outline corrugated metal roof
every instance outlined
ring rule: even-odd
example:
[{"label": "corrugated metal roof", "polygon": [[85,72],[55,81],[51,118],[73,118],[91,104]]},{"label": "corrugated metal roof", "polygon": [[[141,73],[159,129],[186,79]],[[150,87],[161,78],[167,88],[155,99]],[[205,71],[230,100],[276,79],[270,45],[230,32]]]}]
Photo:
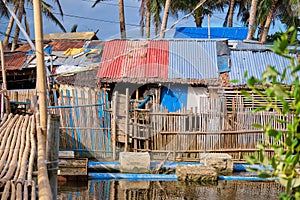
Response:
[{"label": "corrugated metal roof", "polygon": [[234,48],[242,50],[268,50],[269,48],[269,47],[263,44],[258,43],[257,41],[257,43],[251,42],[253,43],[249,42],[237,41],[235,45],[234,44]]},{"label": "corrugated metal roof", "polygon": [[231,71],[229,75],[230,80],[238,80],[241,82],[237,83],[231,83],[231,85],[242,85],[246,84],[247,80],[244,77],[245,72],[247,71],[249,77],[253,76],[253,77],[261,79],[261,77],[263,73],[268,65],[274,66],[279,72],[282,72],[285,67],[290,65],[290,61],[289,60],[278,55],[270,51],[244,51],[232,50],[231,53]]},{"label": "corrugated metal roof", "polygon": [[90,40],[97,39],[96,34],[95,32],[72,32],[70,33],[60,33],[44,34],[43,36],[44,40]]},{"label": "corrugated metal roof", "polygon": [[112,41],[106,42],[102,59],[98,73],[98,77],[103,78],[113,78],[117,79],[124,78],[130,78],[134,79],[139,78],[167,78],[168,62],[168,41],[157,41],[135,40],[130,40],[126,41],[122,40],[116,40]]},{"label": "corrugated metal roof", "polygon": [[[69,48],[82,48],[85,43],[85,41],[51,41],[46,43],[45,42],[44,46],[51,45],[53,51],[64,51],[68,49]],[[16,49],[18,50],[17,51],[27,51],[31,50],[31,48],[29,44],[25,44]]]},{"label": "corrugated metal roof", "polygon": [[[18,70],[19,70],[25,61],[26,59],[26,52],[8,52],[10,53],[5,53],[4,58],[5,64],[5,68],[7,71]],[[1,60],[0,64],[2,62]]]},{"label": "corrugated metal roof", "polygon": [[[211,39],[216,38],[227,38],[230,40],[242,40],[246,39],[248,31],[248,27],[210,27],[210,37]],[[176,27],[176,31],[174,35],[174,38],[208,38],[208,28],[206,27],[201,28],[195,27]]]},{"label": "corrugated metal roof", "polygon": [[86,54],[76,57],[70,56],[66,56],[64,55],[64,51],[56,51],[51,53],[59,57],[55,60],[55,63],[57,63],[57,65],[62,65],[77,66],[81,66],[83,67],[91,65],[96,63],[100,63],[102,54],[102,52],[100,49],[99,51],[92,53]]},{"label": "corrugated metal roof", "polygon": [[99,49],[103,50],[105,42],[106,41],[93,40],[91,41],[86,41],[84,45],[83,44],[83,48],[98,49]]},{"label": "corrugated metal roof", "polygon": [[174,79],[193,79],[197,80],[218,78],[219,74],[218,75],[217,56],[216,41],[212,41],[186,40],[170,40],[169,64],[169,68],[168,77]]},{"label": "corrugated metal roof", "polygon": [[106,42],[98,73],[98,79],[109,81],[125,81],[144,82],[148,80],[164,81],[168,80],[174,82],[182,80],[189,82],[196,82],[205,79],[214,79],[218,78],[217,56],[216,45],[216,41],[182,40],[114,40]]}]

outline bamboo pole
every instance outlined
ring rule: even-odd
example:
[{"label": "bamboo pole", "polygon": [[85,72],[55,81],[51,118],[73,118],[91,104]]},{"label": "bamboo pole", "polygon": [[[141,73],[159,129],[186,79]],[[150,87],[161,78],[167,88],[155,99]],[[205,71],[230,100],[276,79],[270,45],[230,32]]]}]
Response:
[{"label": "bamboo pole", "polygon": [[126,88],[126,94],[125,109],[126,120],[125,123],[125,147],[124,151],[127,152],[128,150],[129,133],[129,90],[130,89]]},{"label": "bamboo pole", "polygon": [[112,154],[113,160],[116,160],[116,143],[117,127],[117,115],[116,117],[117,113],[117,106],[118,92],[116,91],[115,90],[113,102],[112,119],[112,130],[111,134],[112,134],[111,138],[112,150],[113,156]]},{"label": "bamboo pole", "polygon": [[10,192],[11,182],[10,181],[6,182],[6,186],[5,184],[4,190],[2,195],[1,200],[7,200],[10,194],[9,190]]},{"label": "bamboo pole", "polygon": [[35,126],[36,126],[35,122],[35,118],[33,114],[31,117],[31,129],[30,134],[31,140],[30,138],[31,144],[31,150],[29,160],[27,177],[28,183],[29,181],[28,185],[33,187],[32,183],[34,183],[33,179],[32,181],[32,177],[34,162],[36,150],[36,142],[35,135],[36,131]]},{"label": "bamboo pole", "polygon": [[47,133],[48,137],[47,144],[47,159],[49,163],[48,167],[49,183],[50,183],[53,197],[53,200],[57,199],[57,184],[58,180],[57,178],[58,162],[59,142],[60,131],[59,129],[60,123],[60,119],[59,115],[49,115],[48,118],[48,126]]},{"label": "bamboo pole", "polygon": [[[5,64],[4,53],[2,41],[0,41],[0,47],[1,59],[2,75],[2,79],[3,83],[2,85],[2,89],[5,90],[4,97],[5,95],[5,107],[6,113],[10,114],[10,103],[9,98],[7,92],[7,84],[6,75]],[[1,113],[1,117],[3,117],[3,116]],[[1,112],[2,113],[2,109]]]},{"label": "bamboo pole", "polygon": [[38,150],[38,157],[37,161],[38,169],[38,188],[39,186],[38,194],[38,198],[41,200],[52,200],[52,195],[48,177],[47,170],[46,159],[45,144],[45,140],[46,138],[41,129],[39,125],[40,125],[39,121],[39,116],[36,117],[37,123],[37,130]]},{"label": "bamboo pole", "polygon": [[11,196],[10,200],[15,200],[16,198],[16,187],[14,181],[11,181]]},{"label": "bamboo pole", "polygon": [[37,88],[39,99],[40,124],[41,128],[42,134],[45,138],[45,142],[47,138],[46,132],[47,128],[47,108],[46,101],[47,103],[46,94],[46,82],[45,71],[44,58],[43,43],[42,22],[41,8],[41,4],[40,0],[34,0],[33,2],[34,14],[35,36],[36,51],[37,67]]}]

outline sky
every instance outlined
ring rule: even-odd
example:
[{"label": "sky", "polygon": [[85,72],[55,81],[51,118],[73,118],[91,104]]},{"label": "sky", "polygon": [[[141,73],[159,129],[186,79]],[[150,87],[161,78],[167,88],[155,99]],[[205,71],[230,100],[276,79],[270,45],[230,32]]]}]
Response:
[{"label": "sky", "polygon": [[[76,24],[78,25],[77,32],[93,31],[94,32],[98,30],[97,36],[100,40],[106,40],[120,38],[119,27],[119,22],[118,0],[109,0],[101,2],[94,8],[91,7],[94,1],[95,0],[60,0],[64,14],[62,19],[56,6],[53,11],[61,21],[67,31],[70,32],[71,28]],[[139,0],[124,0],[125,6],[125,17],[127,37],[130,38],[142,38],[139,24],[140,20],[139,8],[141,1]],[[61,29],[43,15],[43,30],[44,34],[61,32]],[[225,17],[225,13],[215,13],[211,18],[211,27],[221,27]],[[31,5],[27,4],[25,6],[27,10],[27,16],[31,29],[31,39],[34,39],[33,10]],[[176,26],[182,26],[195,27],[193,16],[179,22]],[[5,32],[7,26],[8,20],[7,18],[1,18],[0,25],[0,33]],[[170,16],[169,18],[167,27],[169,27],[184,15],[183,13],[179,13],[178,18]],[[277,27],[271,27],[271,34],[279,30],[284,30],[284,26],[277,24]],[[239,27],[244,26],[235,17],[234,22],[234,26]],[[174,29],[166,32],[166,37],[173,37],[174,33]],[[207,27],[207,18],[205,18],[203,22],[203,27]],[[150,38],[154,38],[156,36],[153,29]],[[47,2],[52,4],[54,2],[48,0]],[[0,34],[0,39],[3,39],[3,35]],[[22,34],[20,38],[25,38]]]}]

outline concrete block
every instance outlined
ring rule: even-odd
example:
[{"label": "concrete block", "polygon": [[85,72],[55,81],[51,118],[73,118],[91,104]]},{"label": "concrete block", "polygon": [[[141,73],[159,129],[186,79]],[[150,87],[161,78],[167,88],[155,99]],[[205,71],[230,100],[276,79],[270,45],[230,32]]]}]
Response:
[{"label": "concrete block", "polygon": [[119,181],[120,188],[123,190],[138,190],[136,189],[142,190],[146,190],[150,188],[150,182],[148,181],[130,181],[130,183],[126,181]]},{"label": "concrete block", "polygon": [[139,153],[141,152],[121,152],[119,156],[120,165],[120,169],[121,173],[146,173],[150,172],[150,157],[149,153],[145,152]]},{"label": "concrete block", "polygon": [[202,161],[204,164],[206,166],[215,168],[217,171],[218,175],[229,175],[233,173],[233,161],[232,157],[228,154],[224,153],[208,153],[204,155],[201,155],[202,159]]},{"label": "concrete block", "polygon": [[216,182],[218,178],[218,175],[216,169],[212,167],[203,166],[195,165],[188,165],[184,166],[178,165],[176,167],[176,175],[178,176],[178,180],[183,181],[202,182],[200,183],[207,182]]}]

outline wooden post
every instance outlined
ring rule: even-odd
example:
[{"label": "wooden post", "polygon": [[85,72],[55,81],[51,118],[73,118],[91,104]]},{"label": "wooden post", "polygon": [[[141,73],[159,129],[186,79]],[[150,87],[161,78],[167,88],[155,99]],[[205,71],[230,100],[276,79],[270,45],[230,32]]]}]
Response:
[{"label": "wooden post", "polygon": [[[9,98],[7,92],[7,87],[6,72],[5,68],[4,51],[2,41],[0,41],[0,47],[1,59],[2,75],[2,79],[3,83],[2,85],[2,89],[5,90],[5,93],[1,94],[4,95],[5,103],[5,109],[7,114],[11,113],[10,112],[10,103]],[[2,113],[2,110],[1,111]]]},{"label": "wooden post", "polygon": [[115,91],[113,99],[112,121],[112,130],[111,141],[112,139],[111,144],[112,144],[113,160],[116,160],[116,143],[117,127],[117,120],[116,122],[117,118],[117,105],[118,93],[119,92]]},{"label": "wooden post", "polygon": [[51,188],[53,199],[53,200],[57,199],[57,177],[58,163],[59,143],[60,132],[59,128],[60,124],[60,117],[57,115],[49,115],[48,118],[48,125],[47,134],[48,138],[47,143],[47,161],[49,162],[48,167],[48,171],[49,181]]},{"label": "wooden post", "polygon": [[126,96],[125,111],[126,116],[125,125],[125,150],[123,151],[127,152],[128,151],[128,147],[129,131],[129,123],[128,125],[129,121],[129,102],[130,104],[129,99],[129,90],[130,89],[126,88]]}]

